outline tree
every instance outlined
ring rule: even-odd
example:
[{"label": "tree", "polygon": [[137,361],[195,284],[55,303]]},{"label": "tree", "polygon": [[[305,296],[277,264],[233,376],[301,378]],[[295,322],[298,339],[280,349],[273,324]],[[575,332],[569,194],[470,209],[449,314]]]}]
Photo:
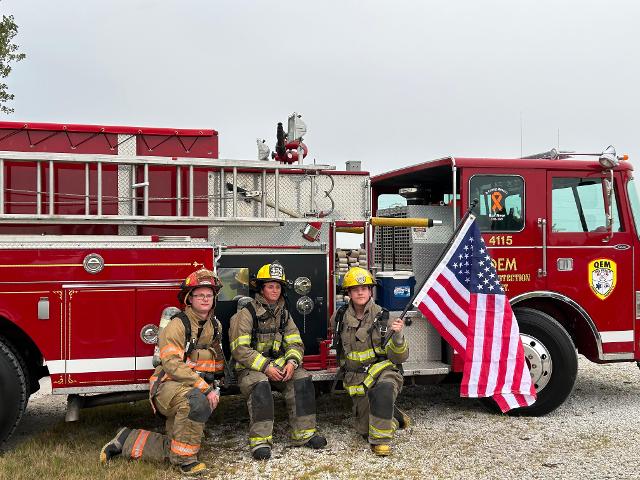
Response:
[{"label": "tree", "polygon": [[13,38],[18,34],[18,27],[15,23],[12,15],[7,16],[3,15],[0,25],[0,111],[4,113],[9,114],[13,112],[13,108],[6,106],[6,103],[14,99],[14,95],[9,92],[7,84],[1,82],[1,80],[7,77],[12,70],[11,65],[13,62],[17,62],[25,58],[25,54],[18,51],[19,46],[13,43]]}]

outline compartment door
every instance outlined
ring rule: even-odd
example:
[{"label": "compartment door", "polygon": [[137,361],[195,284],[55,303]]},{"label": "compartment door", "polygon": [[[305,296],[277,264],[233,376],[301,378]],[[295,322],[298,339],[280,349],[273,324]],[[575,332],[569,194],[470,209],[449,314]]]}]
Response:
[{"label": "compartment door", "polygon": [[64,291],[66,308],[65,317],[67,342],[66,381],[68,387],[84,387],[88,385],[123,384],[132,383],[135,373],[134,317],[136,296],[134,288],[86,288],[68,289]]}]

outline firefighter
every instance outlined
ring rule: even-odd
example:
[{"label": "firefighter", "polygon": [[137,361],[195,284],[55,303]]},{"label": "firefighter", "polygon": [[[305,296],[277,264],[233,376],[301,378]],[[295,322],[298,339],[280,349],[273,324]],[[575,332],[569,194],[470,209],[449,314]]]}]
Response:
[{"label": "firefighter", "polygon": [[400,364],[409,357],[408,346],[403,334],[404,322],[399,319],[388,318],[388,313],[375,303],[372,298],[372,292],[375,281],[368,270],[358,267],[352,267],[344,276],[342,287],[350,298],[349,303],[336,311],[330,321],[334,331],[333,340],[340,366],[338,378],[342,378],[344,388],[352,399],[356,430],[368,442],[374,454],[385,457],[391,453],[390,443],[396,428],[407,428],[410,423],[409,416],[394,405],[403,384],[403,378],[400,372]]},{"label": "firefighter", "polygon": [[205,423],[219,403],[219,380],[224,374],[224,356],[221,346],[221,324],[214,315],[215,299],[221,287],[221,283],[215,273],[202,268],[188,276],[182,284],[178,297],[181,303],[185,305],[184,311],[174,316],[168,325],[160,332],[158,345],[160,350],[161,364],[156,368],[150,380],[150,399],[153,410],[166,418],[166,435],[139,429],[122,428],[113,439],[102,448],[99,458],[103,464],[119,454],[127,458],[163,461],[167,459],[185,474],[196,474],[205,470],[207,465],[197,460]]},{"label": "firefighter", "polygon": [[250,417],[249,444],[253,458],[257,460],[268,460],[271,455],[274,414],[272,387],[284,394],[290,421],[292,445],[320,449],[327,445],[326,439],[316,432],[316,419],[315,390],[310,374],[301,367],[304,351],[304,346],[299,332],[287,308],[284,291],[288,286],[282,264],[275,262],[261,266],[252,285],[258,290],[253,300],[231,318],[229,334],[231,352],[235,362],[240,390],[246,398]]}]

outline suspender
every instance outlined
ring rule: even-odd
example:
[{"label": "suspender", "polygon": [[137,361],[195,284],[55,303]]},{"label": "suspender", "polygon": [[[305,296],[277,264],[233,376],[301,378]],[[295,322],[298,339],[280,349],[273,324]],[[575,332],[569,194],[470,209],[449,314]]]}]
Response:
[{"label": "suspender", "polygon": [[[195,348],[199,341],[206,321],[199,326],[196,338],[192,338],[192,332],[190,319],[184,312],[180,312],[171,318],[178,318],[182,321],[185,331],[185,346],[183,359],[184,363]],[[217,339],[219,332],[217,322],[212,319],[212,325],[214,330],[213,335],[213,340]]]},{"label": "suspender", "polygon": [[[259,321],[254,305],[250,302],[244,307],[248,310],[251,315],[253,321],[252,328],[250,346],[251,349],[255,350],[257,346],[258,320]],[[279,323],[278,331],[281,335],[282,339],[284,339],[284,333],[288,319],[289,313],[285,306],[281,314],[280,325]],[[273,313],[268,310],[266,311],[273,317]],[[273,351],[274,355],[278,353]],[[282,349],[282,341],[280,347]]]}]

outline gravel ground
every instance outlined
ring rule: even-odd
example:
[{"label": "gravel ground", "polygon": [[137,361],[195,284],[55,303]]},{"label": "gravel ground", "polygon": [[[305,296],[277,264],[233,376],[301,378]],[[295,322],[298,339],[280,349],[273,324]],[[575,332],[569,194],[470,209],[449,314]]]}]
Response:
[{"label": "gravel ground", "polygon": [[[275,446],[272,460],[268,462],[251,461],[246,445],[247,415],[241,397],[224,397],[221,406],[207,426],[203,458],[210,466],[217,465],[208,476],[246,479],[263,478],[409,478],[571,478],[591,479],[612,478],[637,478],[640,467],[640,449],[636,443],[640,438],[640,372],[634,363],[595,365],[580,357],[578,377],[574,391],[564,406],[542,418],[523,418],[498,415],[488,412],[476,400],[460,399],[456,385],[444,385],[405,388],[398,403],[411,414],[414,426],[395,435],[393,456],[379,459],[370,453],[367,445],[352,429],[350,423],[350,402],[344,395],[324,396],[318,399],[319,426],[330,442],[326,451],[286,448],[287,424],[283,417],[284,407],[281,399],[277,399],[276,408],[279,413],[274,434]],[[65,397],[46,395],[46,387],[29,401],[28,413],[11,441],[14,445],[36,432],[64,420]]]}]

